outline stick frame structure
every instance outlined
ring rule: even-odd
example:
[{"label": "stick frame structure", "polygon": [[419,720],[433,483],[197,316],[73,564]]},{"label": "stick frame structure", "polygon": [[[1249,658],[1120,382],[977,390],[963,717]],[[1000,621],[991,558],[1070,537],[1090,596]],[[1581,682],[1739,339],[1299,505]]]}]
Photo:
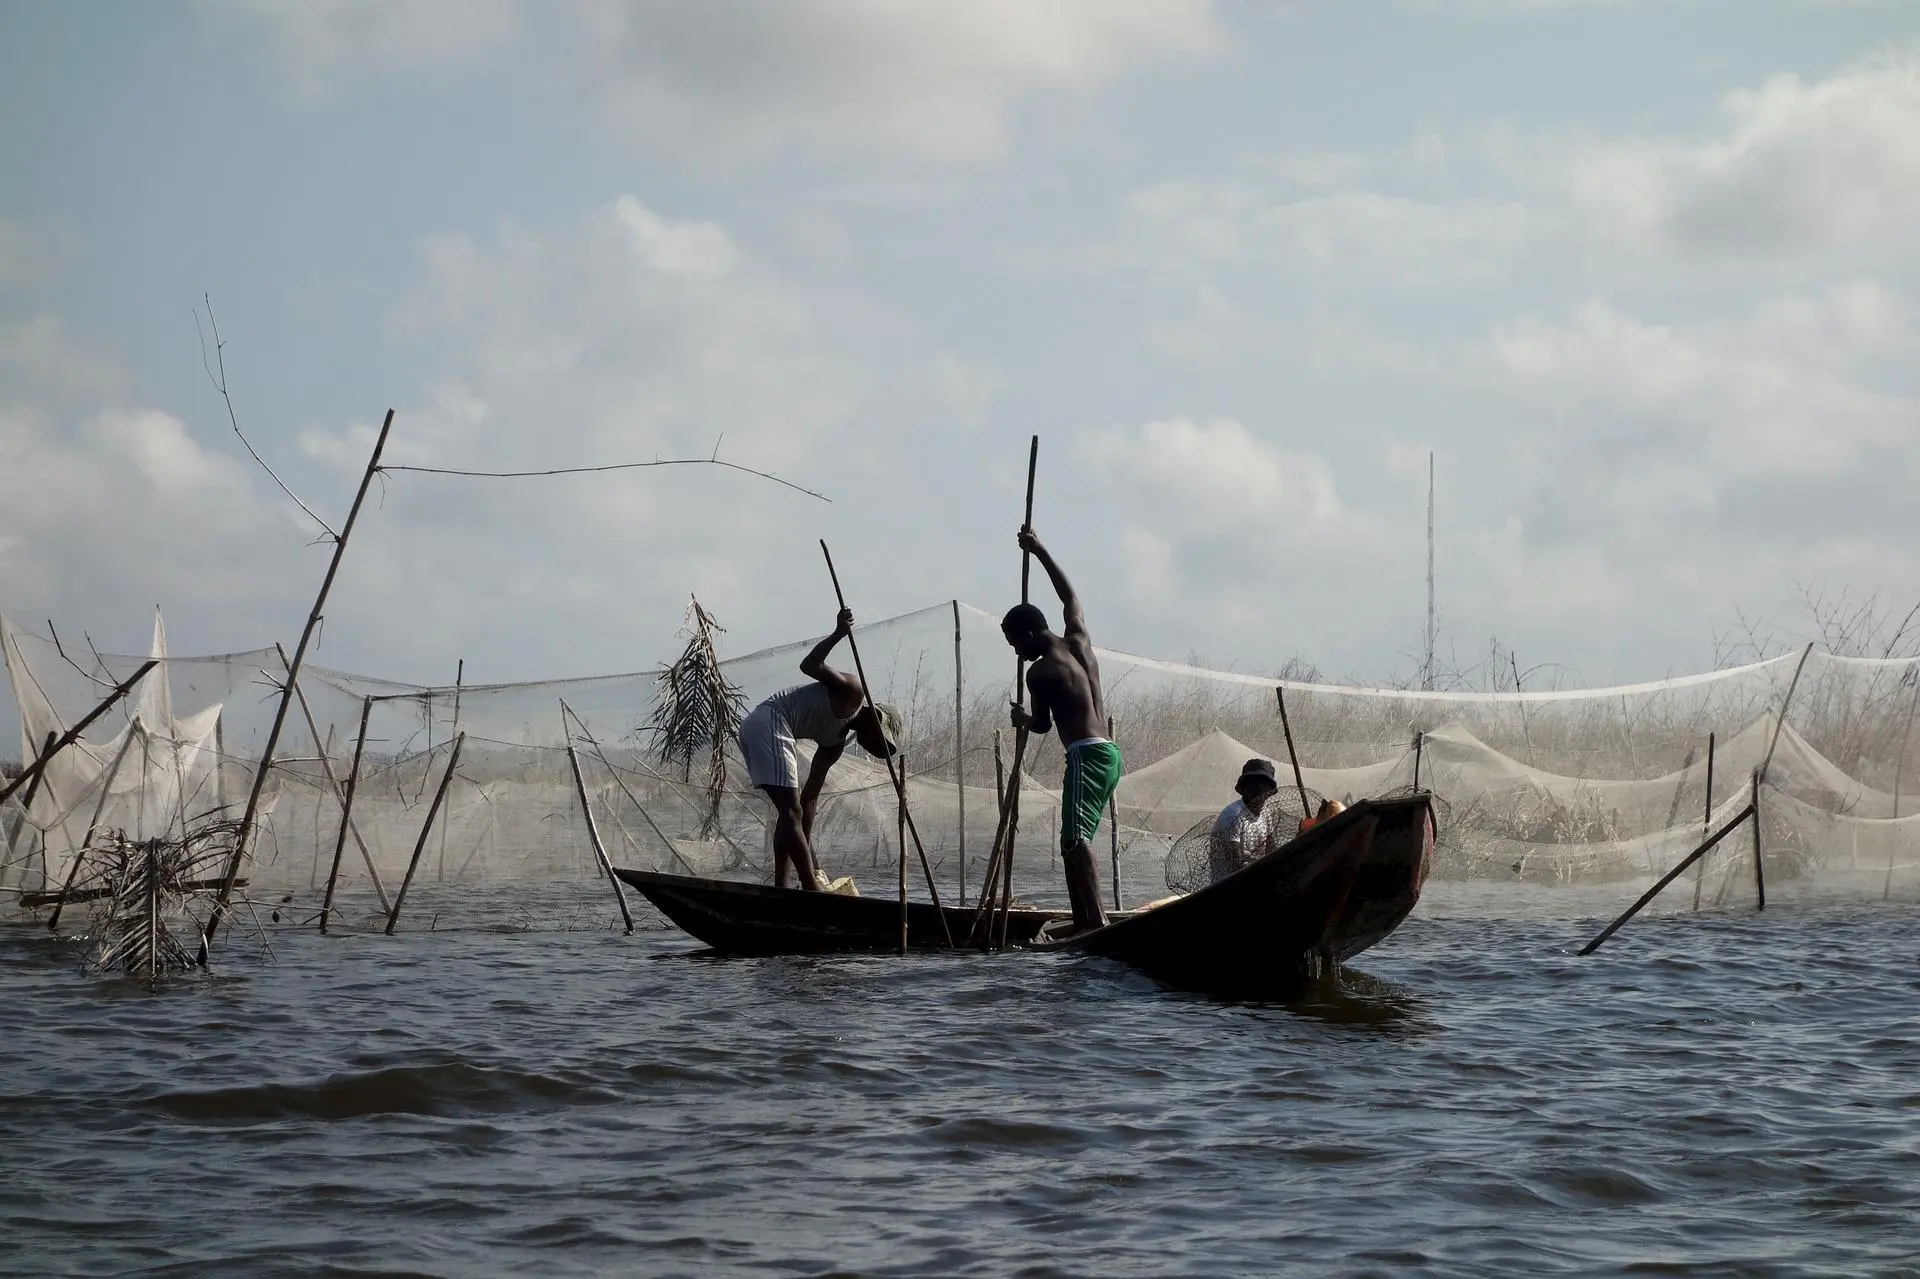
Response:
[{"label": "stick frame structure", "polygon": [[1715,833],[1669,871],[1631,906],[1577,953],[1581,956],[1590,955],[1659,894],[1669,884],[1690,866],[1704,856],[1754,814],[1751,803],[1732,817]]},{"label": "stick frame structure", "polygon": [[632,935],[633,923],[623,889],[613,869],[598,831],[575,748],[569,739],[566,747],[571,771],[581,803],[590,840],[602,871],[613,888],[627,934]]},{"label": "stick frame structure", "polygon": [[36,788],[45,768],[54,756],[78,739],[82,732],[125,696],[159,663],[159,659],[148,659],[126,680],[115,687],[101,703],[64,733],[57,736],[50,729],[48,736],[53,739],[21,773],[0,789],[0,805],[23,787]]},{"label": "stick frame structure", "polygon": [[[352,811],[374,697],[370,695],[363,698],[362,710],[355,748],[345,789],[342,798],[342,814],[318,922],[320,934],[326,935],[339,871],[346,840],[350,827]],[[383,892],[380,899],[384,908],[388,905]]]}]

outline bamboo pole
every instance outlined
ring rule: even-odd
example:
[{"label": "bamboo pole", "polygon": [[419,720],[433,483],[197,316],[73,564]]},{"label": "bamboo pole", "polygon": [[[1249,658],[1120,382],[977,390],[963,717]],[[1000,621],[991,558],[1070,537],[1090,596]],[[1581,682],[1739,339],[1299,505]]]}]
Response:
[{"label": "bamboo pole", "polygon": [[[1716,737],[1714,733],[1710,732],[1707,752],[1704,807],[1703,818],[1703,832],[1711,827]],[[1702,882],[1704,875],[1704,862],[1696,866],[1694,879],[1693,910],[1697,913],[1699,908]]]},{"label": "bamboo pole", "polygon": [[1276,684],[1276,696],[1290,762],[1301,802],[1303,820],[1312,816],[1308,809],[1309,803],[1302,772],[1297,756],[1284,700],[1284,687]]},{"label": "bamboo pole", "polygon": [[[1112,896],[1115,912],[1123,910],[1120,882],[1120,853],[1118,833],[1117,786],[1109,797],[1109,818],[1111,849],[1111,864],[1113,880]],[[1107,735],[1109,741],[1115,741],[1115,724],[1112,716],[1108,716]]]},{"label": "bamboo pole", "polygon": [[[679,862],[689,876],[698,877],[698,872],[685,858],[630,789],[605,755],[604,751],[580,717],[560,698],[563,715],[563,728],[567,717],[571,717],[576,731],[589,745],[598,759],[672,857]],[[744,855],[732,841],[728,840],[729,846]]]},{"label": "bamboo pole", "polygon": [[[1920,671],[1916,671],[1914,694],[1904,728],[1900,751],[1897,759],[1893,793],[1892,817],[1897,823],[1904,765],[1916,709],[1920,709]],[[1896,826],[1889,829],[1890,843],[1885,883],[1883,887],[1883,900],[1889,900],[1896,852],[1898,845],[1898,831]]]},{"label": "bamboo pole", "polygon": [[[328,751],[322,748],[319,760],[323,773],[336,800],[342,807],[342,827],[352,835],[365,863],[383,911],[391,911],[391,904],[364,839],[351,819],[346,793],[332,769]],[[293,676],[291,667],[281,646],[276,642],[275,647],[285,668],[309,730],[318,746],[320,737],[314,717],[304,693]],[[364,741],[367,708],[363,708],[362,731]]]},{"label": "bamboo pole", "polygon": [[986,922],[983,944],[991,948],[993,937],[992,917],[997,905],[1001,879],[1007,870],[1002,839],[1007,802],[1007,783],[1002,752],[1002,731],[996,728],[994,736],[994,756],[997,808],[1000,817],[990,850],[987,870],[968,937],[968,945],[981,931],[982,921]]},{"label": "bamboo pole", "polygon": [[[896,792],[901,828],[912,830],[913,839],[946,945],[951,949],[953,944],[930,863],[916,829],[912,829],[907,810],[904,767],[897,748],[883,759]],[[899,893],[901,928],[901,949],[904,954],[907,945],[906,846],[903,832],[899,853]],[[848,641],[861,685],[864,708],[872,713],[877,724],[878,715],[860,656],[857,641],[849,629]],[[840,609],[845,610],[847,606],[826,542],[821,538],[820,543]]]},{"label": "bamboo pole", "polygon": [[958,858],[959,872],[957,902],[964,906],[966,899],[966,858],[965,783],[963,725],[963,661],[961,623],[958,600],[952,600],[954,631],[955,685],[954,689],[955,721],[954,731]]},{"label": "bamboo pole", "polygon": [[72,727],[56,738],[50,729],[48,735],[52,740],[34,760],[16,777],[0,789],[0,805],[23,787],[35,788],[43,771],[54,756],[78,739],[81,733],[122,698],[150,671],[158,664],[158,659],[148,659],[126,680],[112,690],[104,700]]},{"label": "bamboo pole", "polygon": [[1731,818],[1717,831],[1665,875],[1618,918],[1577,953],[1582,956],[1590,955],[1684,871],[1716,846],[1729,834],[1754,813],[1750,804]]},{"label": "bamboo pole", "polygon": [[[40,775],[37,771],[33,779],[29,784],[20,805],[22,817],[20,824],[8,839],[7,860],[11,862],[20,836],[32,826],[29,820],[30,809],[40,787]],[[48,730],[42,745],[42,753],[36,759],[43,758],[52,751],[56,740],[56,730]],[[26,871],[23,864],[21,872],[21,884],[24,889]],[[31,859],[30,851],[26,856],[26,861]],[[43,852],[43,878],[44,874],[44,856]]]},{"label": "bamboo pole", "polygon": [[1414,764],[1412,787],[1415,791],[1419,791],[1424,738],[1424,731],[1416,729],[1413,740]]},{"label": "bamboo pole", "polygon": [[1019,825],[1019,802],[1024,753],[1029,739],[1029,731],[1023,728],[1017,731],[1007,787],[1007,807],[1000,909],[994,945],[995,949],[1005,950],[1012,900],[1012,876]]},{"label": "bamboo pole", "polygon": [[[457,734],[460,730],[461,697],[464,679],[464,658],[458,659],[454,692],[452,724],[452,731]],[[436,882],[445,883],[446,858],[448,829],[443,827],[437,857]]]},{"label": "bamboo pole", "polygon": [[1767,754],[1757,772],[1759,777],[1764,780],[1785,724],[1788,710],[1803,670],[1814,646],[1813,642],[1809,641],[1803,650],[1781,706]]},{"label": "bamboo pole", "polygon": [[84,853],[92,844],[105,808],[110,799],[111,787],[130,749],[135,734],[132,725],[124,735],[121,746],[102,781],[100,795],[89,823],[81,848],[77,850],[47,925],[49,931],[56,931],[66,901],[76,881]]},{"label": "bamboo pole", "polygon": [[[319,919],[319,930],[322,935],[327,935],[329,918],[346,839],[351,828],[351,817],[374,697],[370,695],[364,697],[356,744],[345,789],[341,797],[342,814]],[[383,892],[380,899],[384,909],[387,905]],[[376,876],[374,880],[377,889],[380,882]]]},{"label": "bamboo pole", "polygon": [[621,884],[612,867],[599,834],[574,746],[569,740],[566,748],[572,773],[581,802],[589,836],[600,865],[615,892],[627,935],[633,933],[633,923]]},{"label": "bamboo pole", "polygon": [[324,607],[350,537],[375,474],[394,418],[394,411],[389,408],[342,530],[335,538],[334,552],[292,658],[287,687],[283,690],[255,776],[233,850],[201,940],[197,961],[204,968],[248,847],[260,801],[308,648],[323,616]]},{"label": "bamboo pole", "polygon": [[1761,772],[1757,770],[1752,774],[1750,808],[1752,814],[1754,854],[1754,869],[1757,897],[1757,909],[1764,911],[1766,902],[1763,864],[1760,796]]},{"label": "bamboo pole", "polygon": [[[1011,881],[1014,851],[1018,831],[1021,769],[1030,730],[1022,725],[1016,733],[1009,785],[1005,788],[996,841],[1004,846],[1000,912],[997,936],[989,939],[996,949],[1004,949],[1011,904]],[[1037,473],[1038,434],[1031,436],[1022,530],[1031,533]],[[1029,604],[1031,554],[1023,546],[1021,557],[1021,604]],[[1026,703],[1025,660],[1017,656],[1015,699],[1024,708]]]},{"label": "bamboo pole", "polygon": [[465,733],[455,735],[453,742],[449,762],[426,816],[405,876],[388,917],[384,931],[388,936],[393,933],[405,898],[422,855],[436,816],[441,807],[454,776],[464,741]]}]

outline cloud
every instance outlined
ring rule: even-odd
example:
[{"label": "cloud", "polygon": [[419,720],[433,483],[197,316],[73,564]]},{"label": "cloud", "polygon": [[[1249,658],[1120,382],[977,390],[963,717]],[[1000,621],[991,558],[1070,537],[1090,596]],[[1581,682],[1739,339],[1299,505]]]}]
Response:
[{"label": "cloud", "polygon": [[515,32],[520,9],[515,0],[297,0],[194,0],[204,27],[218,38],[230,41],[260,58],[299,93],[322,97],[332,88],[365,77],[467,62],[506,44]]},{"label": "cloud", "polygon": [[1494,133],[1492,152],[1512,177],[1562,203],[1588,237],[1632,249],[1733,258],[1800,255],[1870,243],[1905,248],[1920,211],[1920,53],[1909,49],[1856,62],[1815,83],[1787,74],[1727,95],[1718,107],[1716,127],[1700,136],[1606,139]]},{"label": "cloud", "polygon": [[793,150],[832,157],[876,155],[940,164],[970,164],[1004,155],[1021,104],[1045,93],[1085,94],[1144,68],[1208,57],[1226,43],[1208,0],[981,0],[949,5],[908,5],[886,0],[575,0],[571,5],[526,6],[522,0],[313,0],[291,5],[265,0],[199,0],[209,30],[252,50],[309,96],[362,76],[466,63],[510,43],[534,21],[570,37],[576,65],[549,69],[568,82],[580,81],[634,137],[701,166],[763,160]]},{"label": "cloud", "polygon": [[85,343],[72,337],[57,317],[41,314],[18,324],[0,325],[0,368],[7,369],[12,385],[31,388],[36,395],[66,402],[78,401],[90,404],[123,402],[128,393],[128,381],[121,368]]},{"label": "cloud", "polygon": [[1086,93],[1136,69],[1213,54],[1224,42],[1207,0],[1057,0],[1044,4],[989,0],[953,5],[902,5],[881,0],[798,0],[771,6],[740,0],[591,0],[583,7],[606,93],[619,118],[647,141],[701,160],[762,158],[789,147],[825,154],[873,152],[937,162],[967,163],[996,158],[1007,150],[1015,110],[1027,97],[1048,91]]}]

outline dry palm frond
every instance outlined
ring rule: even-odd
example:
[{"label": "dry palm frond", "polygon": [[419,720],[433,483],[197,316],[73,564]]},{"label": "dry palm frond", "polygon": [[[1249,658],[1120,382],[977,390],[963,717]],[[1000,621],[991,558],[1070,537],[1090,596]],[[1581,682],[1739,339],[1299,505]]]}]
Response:
[{"label": "dry palm frond", "polygon": [[704,756],[707,762],[706,795],[708,803],[702,819],[701,836],[706,839],[718,830],[720,806],[725,794],[727,779],[726,744],[736,736],[746,710],[744,694],[723,673],[713,637],[725,631],[695,598],[690,604],[682,633],[688,640],[683,652],[657,679],[659,694],[649,730],[653,754],[665,767],[678,767],[682,781],[690,783],[695,757]]},{"label": "dry palm frond", "polygon": [[239,824],[229,820],[212,820],[196,826],[180,837],[130,841],[121,836],[87,854],[95,862],[97,874],[108,890],[106,910],[96,929],[97,942],[85,966],[92,973],[120,972],[150,980],[194,966],[194,951],[175,939],[175,928],[191,935],[199,931],[184,906],[188,897],[214,880],[231,849]]}]

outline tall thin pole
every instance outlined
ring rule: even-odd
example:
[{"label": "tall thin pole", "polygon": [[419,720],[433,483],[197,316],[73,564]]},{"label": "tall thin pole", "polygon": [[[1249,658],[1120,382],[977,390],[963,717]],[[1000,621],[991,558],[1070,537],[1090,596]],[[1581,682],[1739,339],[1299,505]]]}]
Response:
[{"label": "tall thin pole", "polygon": [[426,816],[405,876],[388,917],[384,931],[388,936],[394,932],[400,912],[435,820],[455,774],[465,735],[461,733],[454,737],[449,762]]},{"label": "tall thin pole", "polygon": [[52,758],[78,738],[84,730],[126,695],[150,671],[158,664],[158,659],[148,659],[127,680],[115,687],[101,703],[63,734],[57,736],[49,729],[49,740],[42,752],[17,776],[0,789],[0,805],[22,787],[37,787],[40,776]]},{"label": "tall thin pole", "polygon": [[[1899,754],[1897,759],[1893,793],[1892,819],[1898,820],[1904,764],[1916,710],[1920,708],[1920,670],[1915,670],[1915,688],[1904,730]],[[1890,899],[1891,882],[1894,866],[1895,851],[1898,846],[1898,830],[1890,827],[1890,846],[1885,883],[1883,887],[1883,900]]]},{"label": "tall thin pole", "polygon": [[[319,920],[319,932],[326,934],[344,847],[351,825],[351,816],[374,697],[369,695],[364,698],[357,739],[349,774],[342,797],[342,814]],[[382,890],[381,901],[384,909],[388,905]],[[377,888],[379,883],[377,875],[374,880]],[[370,872],[372,868],[370,856],[368,861]]]},{"label": "tall thin pole", "polygon": [[1809,641],[1803,650],[1786,694],[1783,700],[1767,754],[1758,771],[1761,780],[1765,779],[1786,721],[1788,710],[1806,663],[1813,649],[1813,642]]},{"label": "tall thin pole", "polygon": [[1279,712],[1283,728],[1283,734],[1302,807],[1302,819],[1313,816],[1308,810],[1308,799],[1301,768],[1297,756],[1284,700],[1284,687],[1276,684],[1276,694]]},{"label": "tall thin pole", "polygon": [[389,408],[348,515],[336,540],[333,554],[291,662],[287,684],[282,693],[261,759],[257,768],[247,804],[223,878],[201,940],[196,961],[204,968],[250,841],[260,800],[308,649],[323,617],[325,604],[345,550],[379,463],[395,414]]},{"label": "tall thin pole", "polygon": [[77,850],[47,925],[50,931],[56,931],[66,899],[74,886],[84,853],[92,844],[105,808],[110,799],[111,787],[136,735],[130,726],[114,759],[101,784],[101,792],[88,826],[81,848]]},{"label": "tall thin pole", "polygon": [[1757,909],[1764,911],[1766,902],[1763,865],[1762,830],[1760,799],[1761,772],[1756,770],[1752,776],[1750,809],[1752,813],[1754,856],[1754,868],[1757,898]]},{"label": "tall thin pole", "polygon": [[1434,452],[1429,452],[1429,486],[1427,508],[1427,617],[1423,688],[1428,691],[1433,690],[1436,639],[1435,568],[1435,549]]},{"label": "tall thin pole", "polygon": [[[336,799],[342,806],[342,833],[350,832],[363,858],[383,912],[391,910],[391,904],[364,839],[351,819],[347,792],[342,787],[331,767],[329,753],[323,746],[319,753],[319,761],[324,775]],[[277,641],[275,647],[288,674],[309,730],[318,747],[320,743],[320,734],[304,692],[293,679],[291,666]],[[364,734],[366,716],[363,711],[362,730]]]},{"label": "tall thin pole", "polygon": [[[22,821],[9,838],[6,858],[11,861],[19,838],[30,828],[29,813],[41,784],[41,774],[36,771],[33,780],[29,783],[21,805]],[[55,730],[48,730],[36,763],[47,758],[54,750],[57,737]],[[21,884],[24,889],[26,871],[24,864],[21,871]],[[30,851],[22,861],[31,861]],[[43,851],[42,858],[44,879],[45,861]]]},{"label": "tall thin pole", "polygon": [[[1115,912],[1123,910],[1120,880],[1120,852],[1118,834],[1117,787],[1109,794],[1109,821],[1111,845],[1111,859],[1113,883],[1112,896]],[[1114,717],[1109,716],[1107,722],[1107,736],[1109,741],[1116,741]]]},{"label": "tall thin pole", "polygon": [[[1710,828],[1713,808],[1713,794],[1716,736],[1710,732],[1707,755],[1703,823],[1703,830]],[[1699,908],[1702,882],[1704,874],[1704,862],[1696,866],[1693,900],[1693,909],[1696,913]]]},{"label": "tall thin pole", "polygon": [[[464,680],[464,658],[458,659],[454,692],[452,723],[452,731],[457,734],[460,730],[461,692]],[[449,828],[443,827],[437,857],[436,881],[444,883],[445,879],[446,854]],[[618,893],[619,889],[616,881],[615,887]]]},{"label": "tall thin pole", "polygon": [[614,889],[627,934],[633,933],[633,923],[620,881],[614,872],[599,834],[575,748],[569,739],[566,749],[572,773],[585,815],[588,834],[601,868]]},{"label": "tall thin pole", "polygon": [[957,810],[959,879],[957,901],[964,906],[966,899],[966,857],[965,784],[963,726],[963,660],[961,622],[958,600],[952,600],[954,624],[954,653],[955,673],[954,696],[955,716],[954,731],[955,771]]},{"label": "tall thin pole", "polygon": [[1754,813],[1750,804],[1736,814],[1692,852],[1669,871],[1620,916],[1577,953],[1582,956],[1592,953],[1684,871],[1705,855]]},{"label": "tall thin pole", "polygon": [[[942,933],[948,947],[952,948],[952,940],[930,865],[916,828],[911,828],[905,788],[904,761],[897,760],[897,750],[888,754],[883,761],[896,791],[901,826],[912,830],[912,838],[919,857]],[[901,935],[901,953],[905,953],[907,946],[908,915],[905,866],[906,850],[904,837],[899,848],[899,892]],[[855,637],[849,630],[848,641],[861,685],[865,707],[878,722],[878,715]],[[826,542],[822,538],[820,543],[840,609],[847,607]]]}]

